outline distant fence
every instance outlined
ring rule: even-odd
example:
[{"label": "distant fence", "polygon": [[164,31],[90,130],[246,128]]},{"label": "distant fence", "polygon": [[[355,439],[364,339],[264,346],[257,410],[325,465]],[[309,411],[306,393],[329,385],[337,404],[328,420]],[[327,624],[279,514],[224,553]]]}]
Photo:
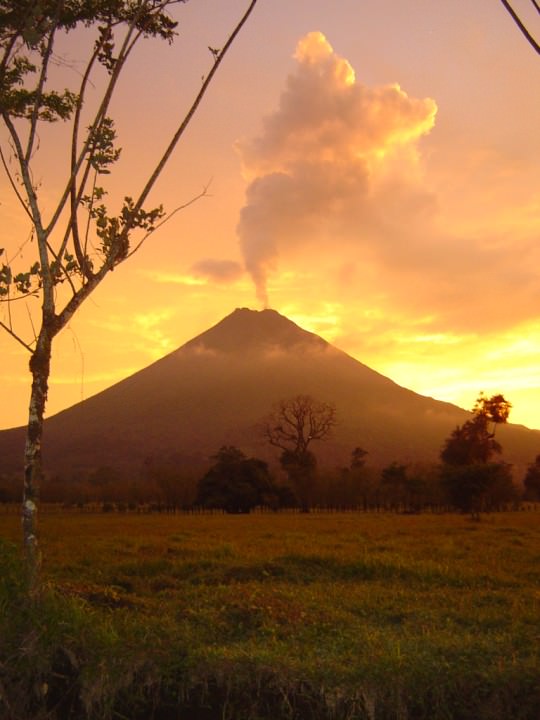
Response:
[{"label": "distant fence", "polygon": [[[220,509],[208,509],[200,507],[183,507],[159,503],[153,503],[137,505],[122,503],[99,503],[93,502],[81,504],[45,503],[40,504],[39,510],[42,515],[69,514],[121,514],[138,515],[161,514],[196,515],[226,515],[227,511]],[[367,507],[350,507],[314,506],[309,509],[309,514],[362,513],[382,513],[415,514],[457,512],[454,508],[448,506],[426,507],[414,512],[401,508],[379,506]],[[266,515],[279,514],[303,514],[301,508],[284,508],[274,509],[267,507],[256,507],[249,513],[237,513]],[[503,511],[536,511],[540,509],[540,504],[536,502],[524,501],[517,503],[513,503],[497,509]],[[19,515],[21,511],[21,503],[0,503],[0,515]],[[498,510],[489,510],[487,514]]]}]

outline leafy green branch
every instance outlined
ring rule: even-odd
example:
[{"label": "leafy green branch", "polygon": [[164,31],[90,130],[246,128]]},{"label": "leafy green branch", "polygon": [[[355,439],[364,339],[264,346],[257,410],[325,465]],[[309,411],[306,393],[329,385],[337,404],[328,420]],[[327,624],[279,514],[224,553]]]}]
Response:
[{"label": "leafy green branch", "polygon": [[[109,110],[121,73],[139,39],[153,37],[172,43],[178,23],[169,15],[169,8],[186,0],[0,0],[0,119],[5,131],[0,147],[0,160],[12,189],[31,223],[30,247],[15,255],[25,258],[27,249],[34,254],[27,267],[17,271],[2,249],[0,253],[0,302],[6,302],[7,318],[0,319],[0,327],[30,352],[31,389],[24,457],[22,522],[31,594],[37,595],[40,561],[36,515],[43,470],[41,452],[43,428],[54,339],[111,270],[139,249],[146,238],[177,212],[166,216],[162,205],[145,210],[149,194],[196,111],[228,49],[251,14],[258,0],[245,0],[249,5],[220,51],[215,53],[213,66],[152,171],[142,182],[142,189],[137,195],[124,197],[118,214],[111,213],[103,201],[107,193],[102,181],[120,157],[115,128]],[[52,208],[43,200],[41,189],[34,179],[33,168],[39,124],[64,121],[68,128],[66,146],[71,151],[67,175]],[[77,90],[65,88],[62,79],[54,76],[55,40],[76,29],[95,34]],[[11,314],[12,301],[39,296],[38,323],[28,311],[34,340],[27,343],[16,333]],[[108,74],[99,78],[93,104],[88,99],[88,89],[99,66]],[[85,133],[81,132],[83,115],[89,119]],[[61,283],[70,285],[62,293],[57,290]],[[12,157],[6,157],[8,144]]]}]

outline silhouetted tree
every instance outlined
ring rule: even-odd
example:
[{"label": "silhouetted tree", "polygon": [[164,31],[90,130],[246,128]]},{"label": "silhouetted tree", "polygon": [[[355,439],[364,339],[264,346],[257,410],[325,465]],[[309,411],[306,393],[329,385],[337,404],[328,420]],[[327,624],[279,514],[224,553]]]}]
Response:
[{"label": "silhouetted tree", "polygon": [[130,499],[137,501],[137,496],[142,497],[149,494],[154,502],[158,502],[162,506],[169,511],[176,511],[177,508],[191,506],[194,500],[196,492],[194,479],[183,468],[182,455],[173,453],[169,455],[157,457],[151,456],[145,459],[141,471],[143,487],[137,487],[132,483],[130,489],[131,495]]},{"label": "silhouetted tree", "polygon": [[474,518],[478,518],[480,512],[499,509],[516,498],[516,492],[512,481],[511,466],[505,463],[477,463],[468,465],[443,465],[441,478],[451,504],[462,511],[471,513]]},{"label": "silhouetted tree", "polygon": [[407,478],[407,466],[394,462],[381,470],[381,494],[383,501],[393,509],[398,509],[403,506],[405,502]]},{"label": "silhouetted tree", "polygon": [[[457,427],[446,441],[441,454],[441,458],[444,463],[452,465],[466,465],[476,463],[488,463],[494,454],[500,454],[502,449],[499,443],[494,439],[497,425],[506,423],[512,405],[500,394],[487,398],[481,393],[473,409],[473,417],[462,425]],[[493,424],[490,432],[489,423]]]},{"label": "silhouetted tree", "polygon": [[447,464],[461,466],[477,463],[487,463],[494,454],[499,454],[502,449],[500,445],[489,431],[487,417],[482,414],[474,415],[472,419],[457,427],[446,441],[441,454],[442,461]]},{"label": "silhouetted tree", "polygon": [[[293,490],[290,486],[276,483],[274,486],[274,490],[277,498],[277,507],[282,508],[298,508],[298,500]],[[277,509],[270,502],[269,505],[272,509]]]},{"label": "silhouetted tree", "polygon": [[[32,589],[36,587],[40,560],[37,539],[37,507],[42,476],[42,429],[48,389],[53,341],[103,279],[141,246],[145,239],[167,219],[161,205],[146,210],[147,199],[195,113],[227,51],[258,1],[253,0],[221,50],[211,53],[210,68],[184,117],[180,119],[162,154],[133,196],[125,196],[118,210],[112,211],[105,205],[105,180],[120,156],[112,110],[115,93],[127,62],[138,42],[150,37],[173,42],[177,24],[168,11],[180,0],[94,0],[90,2],[55,0],[2,0],[0,16],[0,116],[4,132],[0,152],[1,164],[13,193],[31,225],[31,243],[22,240],[7,252],[0,247],[0,302],[10,303],[19,296],[37,297],[37,310],[29,325],[29,336],[13,325],[13,314],[8,309],[6,322],[0,321],[0,326],[29,352],[31,388],[24,461],[23,537]],[[65,133],[64,147],[68,161],[66,173],[55,199],[53,186],[34,165],[40,145],[48,140],[40,125],[59,121]],[[59,39],[76,30],[91,39],[86,62],[73,75],[75,86],[65,89],[65,72],[54,72],[67,64],[56,49]],[[21,257],[26,265],[14,267]]]},{"label": "silhouetted tree", "polygon": [[295,493],[303,512],[308,512],[313,502],[315,477],[317,463],[315,455],[311,451],[297,452],[289,450],[284,450],[280,456],[280,463],[283,469],[287,474],[289,482]]},{"label": "silhouetted tree", "polygon": [[333,405],[318,401],[307,395],[298,395],[291,399],[282,400],[262,423],[262,432],[271,445],[282,450],[280,461],[283,468],[287,473],[290,482],[296,493],[303,511],[309,512],[316,465],[316,458],[309,448],[314,441],[323,440],[327,437],[336,423],[336,411]]},{"label": "silhouetted tree", "polygon": [[497,394],[490,397],[487,397],[481,392],[475,403],[472,414],[485,416],[487,421],[493,423],[492,431],[492,435],[495,435],[497,425],[506,423],[512,407],[511,403],[506,400],[502,394]]},{"label": "silhouetted tree", "polygon": [[263,422],[263,432],[270,444],[283,450],[300,455],[307,452],[310,445],[313,441],[325,439],[336,422],[334,405],[318,401],[307,395],[298,395],[291,399],[280,401],[272,412]]},{"label": "silhouetted tree", "polygon": [[424,480],[421,476],[414,474],[407,474],[405,488],[405,501],[404,499],[405,510],[412,512],[417,512],[421,510],[426,503],[426,484]]},{"label": "silhouetted tree", "polygon": [[524,480],[524,499],[536,501],[540,501],[540,455],[538,455],[533,463],[529,465]]},{"label": "silhouetted tree", "polygon": [[361,507],[366,511],[372,502],[377,483],[374,471],[365,467],[367,453],[369,452],[357,446],[352,452],[349,467],[341,468],[326,489],[325,505],[350,509]]},{"label": "silhouetted tree", "polygon": [[196,504],[207,508],[222,509],[229,513],[247,513],[257,506],[266,505],[272,507],[277,507],[279,494],[270,475],[267,463],[259,459],[246,457],[238,448],[231,446],[223,446],[213,458],[216,462],[199,481],[197,491]]},{"label": "silhouetted tree", "polygon": [[365,511],[373,500],[376,487],[374,473],[367,470],[365,466],[368,451],[358,446],[351,452],[350,470],[348,474],[350,482],[352,482],[350,489],[354,506],[362,505]]},{"label": "silhouetted tree", "polygon": [[506,502],[513,498],[515,491],[512,482],[510,467],[504,463],[490,462],[493,456],[502,452],[501,446],[494,438],[497,425],[506,423],[512,405],[501,395],[494,395],[490,399],[481,394],[477,400],[473,409],[473,417],[461,426],[457,427],[446,441],[441,453],[442,466],[441,473],[441,480],[451,503],[462,510],[471,512],[475,518],[479,516],[480,511]]}]

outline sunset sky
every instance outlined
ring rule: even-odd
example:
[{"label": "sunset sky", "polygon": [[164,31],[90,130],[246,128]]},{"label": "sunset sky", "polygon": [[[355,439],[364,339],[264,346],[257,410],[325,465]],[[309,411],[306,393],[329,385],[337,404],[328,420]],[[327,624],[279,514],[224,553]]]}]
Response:
[{"label": "sunset sky", "polygon": [[[127,263],[114,271],[55,342],[48,415],[98,392],[167,354],[238,307],[273,308],[405,387],[470,409],[479,392],[501,392],[514,404],[510,420],[540,429],[540,60],[497,0],[399,0],[262,0],[228,56],[200,110],[150,199],[172,211],[209,186],[208,195],[177,214]],[[208,46],[221,47],[248,0],[194,0],[173,10],[181,32],[173,46],[153,41],[139,47],[113,105],[123,154],[111,186],[111,196],[136,194],[212,62]],[[30,382],[26,352],[5,333],[0,334],[0,429],[25,423]],[[62,126],[43,131],[35,174],[45,203],[52,202],[68,167]],[[13,258],[30,233],[4,176],[0,180],[0,243]],[[77,62],[84,59],[85,37],[70,36],[61,48],[70,62],[57,68],[67,83],[78,81]],[[12,309],[18,329],[29,340],[31,336],[32,300]],[[538,31],[540,18],[528,0],[513,0]],[[7,322],[7,307],[0,305],[0,318]]]}]

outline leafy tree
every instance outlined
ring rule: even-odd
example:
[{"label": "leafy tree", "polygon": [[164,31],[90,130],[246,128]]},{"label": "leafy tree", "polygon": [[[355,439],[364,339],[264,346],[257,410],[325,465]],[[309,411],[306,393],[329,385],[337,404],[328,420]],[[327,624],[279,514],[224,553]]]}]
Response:
[{"label": "leafy tree", "polygon": [[267,505],[273,507],[277,505],[278,493],[269,472],[267,463],[259,459],[246,457],[243,452],[233,446],[223,446],[212,459],[216,461],[199,482],[195,504],[208,508],[224,509],[227,513],[247,513],[254,508],[261,505]]},{"label": "leafy tree", "polygon": [[487,463],[493,455],[501,453],[502,449],[500,444],[494,439],[493,434],[489,432],[488,421],[484,414],[479,414],[455,429],[447,440],[441,453],[441,458],[444,463],[451,465],[463,466],[475,463]]},{"label": "leafy tree", "polygon": [[514,491],[509,465],[491,462],[493,455],[502,453],[502,447],[494,438],[497,425],[506,423],[512,405],[501,395],[494,395],[490,399],[481,394],[474,405],[472,418],[455,429],[446,441],[441,453],[442,466],[441,473],[441,480],[453,505],[477,516],[481,510],[512,499]]},{"label": "leafy tree", "polygon": [[[167,218],[161,205],[147,208],[146,201],[207,90],[234,39],[258,2],[253,0],[221,50],[211,50],[211,66],[185,116],[181,120],[154,168],[135,194],[125,196],[118,211],[106,206],[106,181],[121,153],[111,108],[120,77],[135,47],[147,37],[173,42],[177,24],[169,10],[185,0],[2,0],[0,4],[0,114],[5,136],[0,141],[0,160],[12,189],[30,223],[33,258],[27,267],[17,268],[13,265],[20,253],[0,250],[0,301],[8,303],[8,320],[0,325],[29,352],[32,383],[24,461],[23,534],[32,582],[36,582],[39,565],[36,519],[42,471],[41,451],[43,418],[46,403],[53,341],[85,300],[110,272],[132,255]],[[51,185],[44,194],[33,167],[43,136],[41,124],[62,122],[70,160],[63,186],[51,210],[50,201]],[[77,31],[93,37],[92,45],[75,87],[65,88],[62,80],[56,81],[57,45],[67,34]],[[25,338],[12,322],[11,303],[21,297],[37,297],[40,307],[38,319],[33,319],[31,339]]]},{"label": "leafy tree", "polygon": [[498,509],[514,499],[516,495],[512,480],[511,467],[505,463],[479,463],[467,465],[443,465],[441,480],[447,492],[448,498],[453,505],[464,512],[470,512],[474,518],[478,518],[480,512]]},{"label": "leafy tree", "polygon": [[[495,439],[496,425],[506,423],[512,405],[500,394],[488,398],[480,394],[473,409],[473,415],[471,419],[455,429],[446,441],[441,454],[441,458],[444,463],[452,465],[466,465],[474,463],[487,463],[494,454],[500,454],[502,450],[501,446]],[[490,431],[490,422],[492,426]]]},{"label": "leafy tree", "polygon": [[506,423],[510,413],[512,405],[506,400],[502,394],[497,394],[488,398],[481,392],[472,411],[475,416],[484,416],[488,422],[493,423],[492,431],[492,435],[495,435],[497,425]]},{"label": "leafy tree", "polygon": [[262,432],[271,445],[282,450],[280,461],[283,468],[287,473],[290,482],[296,493],[303,510],[307,512],[310,506],[311,494],[316,466],[316,458],[309,448],[313,442],[327,438],[336,423],[336,411],[333,405],[318,401],[307,395],[298,395],[291,399],[282,400],[262,423]]},{"label": "leafy tree", "polygon": [[540,455],[538,455],[533,463],[529,465],[524,480],[524,498],[528,500],[540,501]]}]

